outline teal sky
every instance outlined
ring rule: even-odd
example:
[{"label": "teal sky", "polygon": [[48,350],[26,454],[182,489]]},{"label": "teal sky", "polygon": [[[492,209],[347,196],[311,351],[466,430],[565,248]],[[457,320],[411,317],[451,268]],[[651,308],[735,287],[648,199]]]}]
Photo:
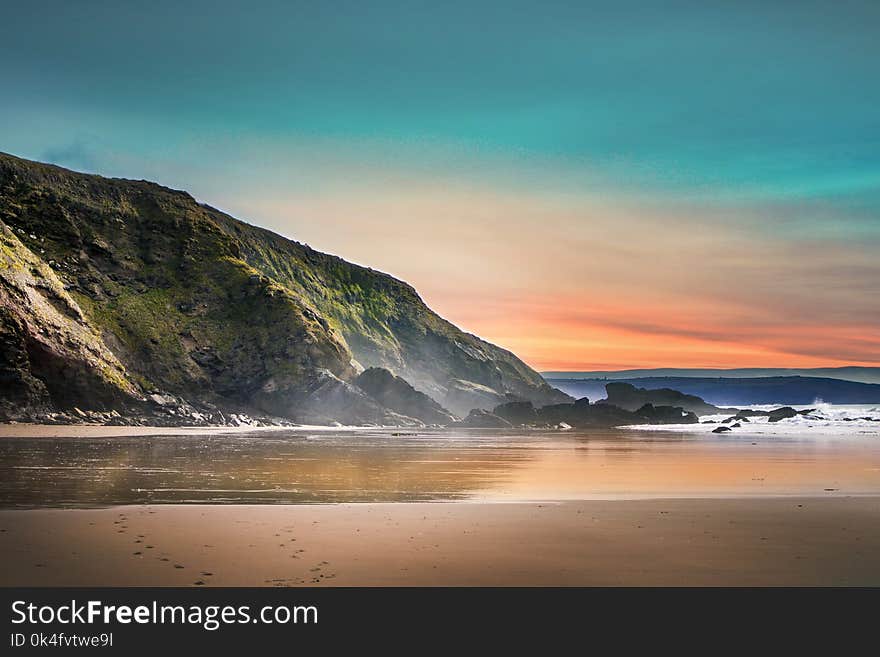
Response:
[{"label": "teal sky", "polygon": [[[880,240],[880,2],[257,2],[51,2],[5,3],[0,30],[0,151],[102,174],[153,179],[317,247],[391,271],[415,283],[442,311],[480,333],[515,345],[528,342],[521,334],[502,335],[454,298],[458,281],[448,262],[432,268],[421,253],[410,256],[418,233],[440,231],[434,256],[441,261],[447,251],[469,261],[453,228],[485,219],[491,230],[529,236],[522,249],[543,231],[549,243],[574,236],[587,253],[610,245],[588,240],[603,225],[627,222],[647,236],[692,225],[727,240],[755,238],[775,264],[752,292],[780,293],[774,277],[798,277],[814,289],[841,331],[878,324],[878,271],[866,255]],[[578,291],[539,271],[507,287],[499,283],[516,254],[488,249],[478,241],[471,259],[485,255],[486,299],[536,298],[565,287],[564,303],[580,305]],[[880,338],[864,330],[860,343],[815,357],[831,362],[880,360]],[[559,277],[581,277],[585,293],[600,293],[600,275],[572,255]],[[820,245],[840,259],[804,273],[799,256]],[[783,323],[755,306],[751,315],[743,296],[743,322],[752,327]],[[684,278],[659,282],[652,298],[684,296]],[[719,329],[716,339],[767,347],[769,342]],[[724,292],[723,279],[711,287],[694,286],[687,295],[710,300]],[[729,266],[728,286],[736,286],[738,265],[751,277],[762,262],[753,260]],[[657,262],[682,270],[682,255],[669,244]],[[376,218],[381,247],[364,243],[363,224]],[[712,262],[692,262],[695,279],[712,280]],[[809,325],[807,306],[786,309],[787,315]],[[504,207],[504,217],[475,211],[476,207]],[[606,321],[597,315],[584,324],[584,334]],[[549,357],[534,355],[531,361],[550,366]],[[586,353],[596,342],[569,346]],[[578,360],[577,366],[615,364]]]}]

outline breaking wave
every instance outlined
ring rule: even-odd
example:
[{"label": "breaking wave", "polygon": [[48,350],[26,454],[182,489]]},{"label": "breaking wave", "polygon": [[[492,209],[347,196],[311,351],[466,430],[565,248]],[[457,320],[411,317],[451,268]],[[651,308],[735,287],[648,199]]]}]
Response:
[{"label": "breaking wave", "polygon": [[[733,414],[729,413],[701,416],[701,424],[665,425],[635,425],[626,428],[642,430],[711,433],[719,426],[730,426],[739,423],[731,432],[726,432],[720,436],[745,435],[815,435],[819,436],[838,435],[873,435],[880,436],[880,405],[834,405],[817,400],[814,404],[807,406],[796,405],[790,406],[799,411],[810,411],[793,417],[770,423],[767,417],[750,417],[748,421],[739,420],[726,423],[723,422]],[[743,409],[770,411],[785,405],[764,405],[742,406]]]}]

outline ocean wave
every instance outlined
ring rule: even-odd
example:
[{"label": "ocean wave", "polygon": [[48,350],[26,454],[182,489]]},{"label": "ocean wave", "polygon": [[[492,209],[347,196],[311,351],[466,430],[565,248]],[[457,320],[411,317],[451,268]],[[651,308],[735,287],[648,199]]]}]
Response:
[{"label": "ocean wave", "polygon": [[[669,431],[695,433],[711,433],[720,426],[730,426],[740,424],[730,432],[724,432],[719,436],[746,435],[803,435],[834,436],[867,435],[880,436],[880,405],[836,405],[818,401],[814,404],[806,406],[793,405],[794,410],[810,412],[775,422],[769,422],[768,417],[749,417],[748,421],[740,420],[724,423],[725,420],[731,417],[731,413],[701,416],[699,424],[665,425],[632,425],[624,428],[651,431]],[[743,409],[768,411],[785,405],[765,405],[743,406]]]}]

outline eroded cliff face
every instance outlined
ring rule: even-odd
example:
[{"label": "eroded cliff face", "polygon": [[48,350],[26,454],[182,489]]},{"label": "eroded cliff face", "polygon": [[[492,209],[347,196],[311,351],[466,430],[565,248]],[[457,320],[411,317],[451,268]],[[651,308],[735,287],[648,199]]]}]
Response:
[{"label": "eroded cliff face", "polygon": [[[357,266],[241,222],[197,202],[187,194],[142,181],[110,179],[73,172],[0,154],[0,381],[0,410],[7,418],[72,407],[109,410],[154,403],[158,393],[208,409],[260,412],[300,421],[395,422],[401,418],[351,383],[364,367],[384,366],[442,404],[454,379],[468,381],[502,396],[528,399],[540,404],[566,398],[510,353],[464,333],[429,310],[410,286],[381,273]],[[456,411],[462,415],[469,402],[465,400]]]},{"label": "eroded cliff face", "polygon": [[124,367],[104,343],[99,332],[87,318],[50,267],[32,253],[5,224],[0,223],[0,386],[0,413],[11,417],[32,410],[44,413],[56,406],[71,406],[88,397],[99,407],[141,400],[138,387],[129,380]]}]

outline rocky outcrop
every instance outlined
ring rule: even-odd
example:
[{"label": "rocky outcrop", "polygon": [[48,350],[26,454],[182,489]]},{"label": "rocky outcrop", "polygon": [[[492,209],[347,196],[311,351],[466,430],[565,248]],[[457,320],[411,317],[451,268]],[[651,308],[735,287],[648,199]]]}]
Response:
[{"label": "rocky outcrop", "polygon": [[482,409],[473,409],[464,420],[452,424],[449,426],[460,428],[491,428],[495,429],[504,428],[509,428],[513,425],[505,419],[489,411]]},{"label": "rocky outcrop", "polygon": [[796,417],[799,413],[791,407],[781,407],[783,408],[774,409],[767,414],[768,422],[778,422],[785,419]]},{"label": "rocky outcrop", "polygon": [[99,331],[93,326],[52,269],[30,251],[9,227],[0,222],[0,379],[3,393],[0,397],[0,412],[8,418],[24,418],[30,413],[49,412],[58,403],[69,407],[86,398],[98,409],[137,404],[145,399],[138,388],[128,377],[124,367],[106,345]]},{"label": "rocky outcrop", "polygon": [[493,413],[509,422],[512,425],[521,425],[530,426],[536,424],[538,420],[538,413],[531,401],[518,401],[501,404],[494,408]]},{"label": "rocky outcrop", "polygon": [[645,404],[635,412],[636,416],[646,419],[646,424],[691,424],[699,422],[699,417],[694,413],[677,406],[655,406],[652,404]]},{"label": "rocky outcrop", "polygon": [[353,383],[381,405],[404,416],[415,418],[427,424],[444,425],[454,422],[457,418],[424,393],[417,391],[403,379],[394,375],[385,368],[369,368],[355,378]]},{"label": "rocky outcrop", "polygon": [[562,425],[575,428],[600,428],[645,424],[688,424],[700,421],[696,415],[679,407],[644,405],[635,411],[629,411],[610,404],[590,404],[588,398],[583,398],[573,403],[554,404],[535,409],[531,404],[515,403],[508,403],[500,405],[494,409],[493,414],[506,420],[511,424],[541,427],[556,427]]},{"label": "rocky outcrop", "polygon": [[666,388],[658,389],[649,389],[637,388],[631,384],[618,382],[611,382],[606,385],[607,398],[597,403],[604,404],[609,404],[626,410],[635,411],[646,404],[665,406],[679,407],[697,415],[710,415],[727,411],[736,412],[737,409],[725,409],[709,404],[699,397],[682,393],[676,390]]},{"label": "rocky outcrop", "polygon": [[[403,415],[385,407],[359,387],[351,383],[342,380],[326,370],[321,370],[312,375],[305,381],[298,384],[296,390],[289,395],[274,395],[268,399],[279,405],[269,407],[272,413],[305,424],[330,424],[336,422],[346,425],[361,426],[424,426],[423,422],[418,419]],[[267,399],[261,406],[270,405]]]},{"label": "rocky outcrop", "polygon": [[564,423],[576,428],[601,427],[610,427],[634,424],[638,424],[635,414],[611,405],[591,404],[587,401],[580,400],[574,403],[556,404],[544,406],[538,410],[539,423],[548,426],[553,426]]}]

